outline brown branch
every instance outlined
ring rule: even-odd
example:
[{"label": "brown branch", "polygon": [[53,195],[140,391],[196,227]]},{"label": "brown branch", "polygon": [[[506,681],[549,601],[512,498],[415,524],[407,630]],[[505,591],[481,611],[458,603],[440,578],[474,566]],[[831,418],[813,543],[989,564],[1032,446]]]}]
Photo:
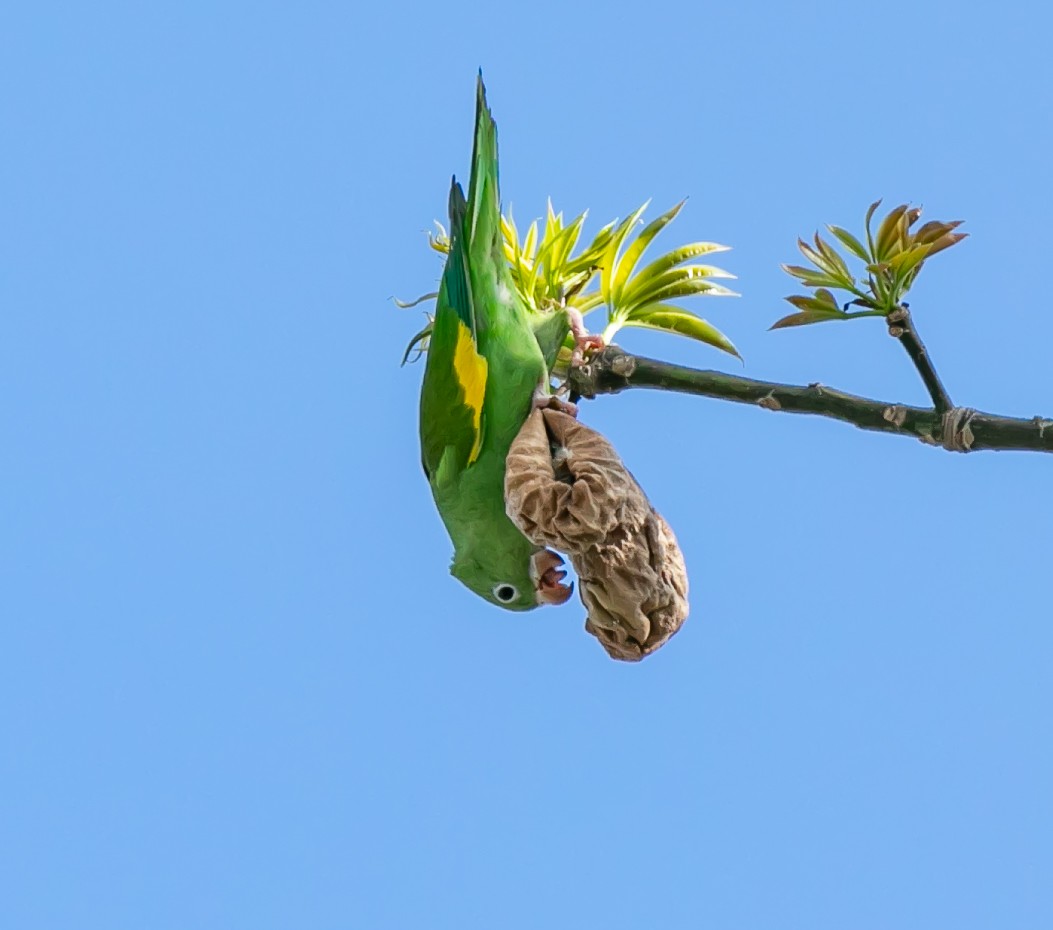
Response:
[{"label": "brown branch", "polygon": [[1004,417],[956,407],[941,413],[934,409],[914,407],[859,397],[818,384],[800,386],[761,381],[710,370],[694,369],[631,355],[612,345],[593,355],[585,365],[572,371],[569,379],[572,395],[588,398],[634,388],[645,388],[693,394],[760,406],[768,410],[819,415],[850,423],[860,428],[914,437],[925,443],[957,451],[1002,450],[1024,450],[1053,452],[1053,420],[1038,417],[1027,419]]},{"label": "brown branch", "polygon": [[887,318],[889,334],[901,342],[917,369],[932,399],[937,413],[943,414],[952,409],[954,405],[935,370],[929,357],[927,350],[919,336],[907,307],[903,305],[888,314]]}]

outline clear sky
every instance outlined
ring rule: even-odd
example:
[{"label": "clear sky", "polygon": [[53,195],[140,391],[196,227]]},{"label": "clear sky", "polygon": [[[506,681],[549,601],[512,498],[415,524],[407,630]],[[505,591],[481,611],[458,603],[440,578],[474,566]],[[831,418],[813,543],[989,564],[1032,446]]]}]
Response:
[{"label": "clear sky", "polygon": [[924,928],[1053,927],[1053,640],[1049,565],[1053,461],[1030,453],[949,454],[909,440],[707,400],[635,392],[586,404],[581,416],[613,440],[681,539],[693,583],[692,616],[676,639],[639,666],[613,663],[582,629],[582,605],[508,615],[473,597],[447,574],[450,549],[419,466],[416,413],[422,367],[397,367],[422,316],[390,304],[435,288],[442,265],[423,234],[444,213],[450,175],[469,168],[475,73],[482,66],[500,131],[503,193],[522,224],[552,201],[570,215],[590,207],[590,231],[653,197],[652,215],[690,196],[665,245],[710,238],[735,247],[722,258],[743,297],[693,304],[740,346],[746,367],[702,345],[629,331],[625,347],[687,363],[921,405],[926,395],[907,358],[876,321],[768,333],[794,286],[778,265],[796,260],[795,239],[829,222],[857,228],[870,201],[922,203],[927,218],[966,219],[971,239],[933,261],[910,298],[918,325],[955,401],[997,413],[1051,416],[1049,275],[1051,19],[1033,3],[738,3],[635,6],[261,3],[12,5],[0,30],[0,796],[0,927],[21,928]]}]

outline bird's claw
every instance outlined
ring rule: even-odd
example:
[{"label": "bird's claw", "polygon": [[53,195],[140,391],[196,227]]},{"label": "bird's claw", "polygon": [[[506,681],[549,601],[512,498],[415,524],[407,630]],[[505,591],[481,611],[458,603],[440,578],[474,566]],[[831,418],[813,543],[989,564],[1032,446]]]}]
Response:
[{"label": "bird's claw", "polygon": [[570,362],[571,367],[581,367],[584,363],[586,353],[591,349],[602,349],[607,345],[600,334],[590,334],[586,328],[582,314],[577,309],[568,307],[566,310],[575,345]]},{"label": "bird's claw", "polygon": [[561,398],[554,394],[548,393],[540,389],[533,395],[533,407],[536,409],[554,409],[576,418],[578,411],[577,405]]},{"label": "bird's claw", "polygon": [[602,335],[585,333],[581,335],[575,334],[575,347],[572,353],[570,363],[570,367],[580,367],[584,364],[586,355],[590,349],[594,349],[598,350],[607,347]]}]

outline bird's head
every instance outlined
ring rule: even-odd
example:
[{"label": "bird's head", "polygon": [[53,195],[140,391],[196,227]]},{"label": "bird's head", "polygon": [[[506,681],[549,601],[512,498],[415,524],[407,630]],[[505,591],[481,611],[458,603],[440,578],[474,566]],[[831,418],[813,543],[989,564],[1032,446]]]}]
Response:
[{"label": "bird's head", "polygon": [[567,602],[573,591],[573,584],[564,584],[563,558],[551,550],[530,546],[524,550],[517,548],[516,552],[494,550],[455,556],[450,572],[474,592],[497,606],[514,611],[523,611],[547,604],[557,605]]}]

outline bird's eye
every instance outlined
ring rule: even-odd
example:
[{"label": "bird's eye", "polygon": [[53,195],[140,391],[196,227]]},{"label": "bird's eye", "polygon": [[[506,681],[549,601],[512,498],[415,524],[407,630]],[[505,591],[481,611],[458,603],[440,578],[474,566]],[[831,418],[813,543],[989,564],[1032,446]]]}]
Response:
[{"label": "bird's eye", "polygon": [[503,603],[509,603],[516,599],[518,593],[515,587],[506,583],[497,584],[493,589],[493,593],[496,599]]}]

